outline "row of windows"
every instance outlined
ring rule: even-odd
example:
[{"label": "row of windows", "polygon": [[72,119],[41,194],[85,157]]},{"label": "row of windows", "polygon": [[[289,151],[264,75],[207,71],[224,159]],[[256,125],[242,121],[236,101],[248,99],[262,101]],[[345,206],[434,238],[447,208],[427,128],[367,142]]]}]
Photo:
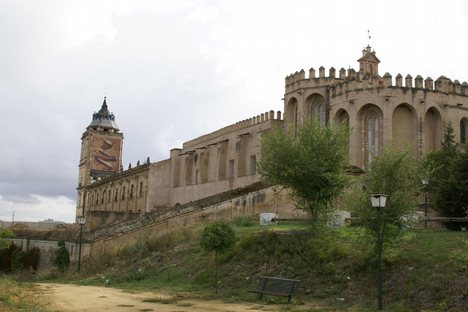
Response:
[{"label": "row of windows", "polygon": [[[256,160],[256,155],[251,155],[250,157],[249,170],[249,174],[251,175],[255,175],[256,173],[256,165],[257,167]],[[232,159],[230,160],[229,161],[228,174],[228,178],[232,178],[234,177],[234,173],[235,161],[236,160]]]},{"label": "row of windows", "polygon": [[90,198],[89,196],[87,201],[97,205],[107,203],[111,203],[112,201],[117,202],[120,200],[125,201],[128,192],[128,198],[132,200],[136,194],[139,198],[143,196],[143,182],[140,182],[139,186],[135,193],[135,188],[134,184],[131,184],[129,190],[124,186],[120,190],[118,187],[112,190],[113,189],[98,191],[95,193],[90,194]]}]

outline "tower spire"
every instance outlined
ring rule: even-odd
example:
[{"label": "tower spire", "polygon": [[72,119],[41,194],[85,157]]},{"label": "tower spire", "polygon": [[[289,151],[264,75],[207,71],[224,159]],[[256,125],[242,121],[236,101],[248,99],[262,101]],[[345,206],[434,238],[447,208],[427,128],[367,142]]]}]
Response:
[{"label": "tower spire", "polygon": [[113,129],[117,132],[119,130],[117,125],[115,122],[115,118],[114,114],[109,111],[107,103],[107,98],[108,97],[104,96],[103,104],[98,112],[93,114],[92,121],[89,127],[95,128],[100,127],[98,128],[109,129]]}]

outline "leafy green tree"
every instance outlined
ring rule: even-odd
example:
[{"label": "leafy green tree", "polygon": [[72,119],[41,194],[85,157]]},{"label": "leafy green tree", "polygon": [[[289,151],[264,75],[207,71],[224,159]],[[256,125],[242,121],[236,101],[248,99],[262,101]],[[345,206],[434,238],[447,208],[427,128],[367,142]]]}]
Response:
[{"label": "leafy green tree", "polygon": [[357,183],[353,185],[353,190],[350,195],[349,204],[354,216],[357,217],[359,224],[365,228],[372,237],[376,237],[376,232],[377,210],[371,206],[369,195],[373,193],[382,193],[388,196],[386,207],[381,209],[381,228],[383,241],[391,241],[400,236],[403,230],[408,224],[408,218],[417,205],[417,194],[418,190],[421,185],[420,172],[417,161],[411,154],[409,149],[401,150],[390,145],[371,161],[370,167],[363,176],[359,178],[361,183]]},{"label": "leafy green tree", "polygon": [[8,248],[11,244],[11,241],[6,239],[11,238],[15,238],[15,234],[11,230],[5,229],[1,229],[0,232],[0,249],[4,248]]},{"label": "leafy green tree", "polygon": [[435,208],[441,216],[452,217],[465,217],[467,212],[468,202],[468,170],[468,151],[460,149],[456,144],[454,138],[454,131],[450,124],[448,125],[444,134],[444,138],[441,149],[432,153],[427,156],[426,163],[429,173],[429,181],[428,190]]},{"label": "leafy green tree", "polygon": [[220,221],[216,221],[207,225],[202,232],[201,237],[200,243],[204,250],[211,252],[214,252],[215,258],[215,287],[216,295],[218,292],[218,255],[219,253],[223,254],[235,245],[236,237],[235,232],[229,224]]},{"label": "leafy green tree", "polygon": [[59,269],[62,273],[69,267],[70,263],[70,258],[69,253],[65,246],[65,242],[63,241],[59,241],[58,244],[59,248],[56,250],[55,255],[55,259],[54,263]]},{"label": "leafy green tree", "polygon": [[349,134],[348,127],[344,125],[321,125],[316,119],[306,122],[299,130],[296,137],[283,128],[276,128],[262,137],[261,148],[261,159],[259,163],[259,170],[263,179],[269,183],[282,185],[289,188],[291,197],[296,207],[309,213],[313,224],[316,225],[320,218],[328,212],[331,205],[346,185],[346,170],[348,163],[348,138]]}]

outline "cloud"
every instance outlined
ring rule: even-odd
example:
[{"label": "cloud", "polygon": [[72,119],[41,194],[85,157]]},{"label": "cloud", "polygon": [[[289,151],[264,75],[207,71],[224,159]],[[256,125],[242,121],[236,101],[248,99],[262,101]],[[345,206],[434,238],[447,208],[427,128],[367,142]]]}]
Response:
[{"label": "cloud", "polygon": [[14,214],[14,221],[42,221],[46,219],[52,219],[58,221],[74,222],[74,217],[75,205],[74,201],[67,197],[63,196],[48,197],[35,194],[16,198],[0,196],[0,220],[5,221],[12,221]]}]

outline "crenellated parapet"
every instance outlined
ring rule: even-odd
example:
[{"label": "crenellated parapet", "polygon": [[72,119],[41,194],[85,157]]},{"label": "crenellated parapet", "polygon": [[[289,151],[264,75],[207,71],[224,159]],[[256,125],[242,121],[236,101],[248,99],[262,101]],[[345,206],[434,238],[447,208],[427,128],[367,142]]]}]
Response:
[{"label": "crenellated parapet", "polygon": [[307,77],[304,70],[288,75],[285,79],[285,93],[287,94],[303,89],[323,87],[329,87],[332,97],[338,95],[357,90],[379,88],[377,89],[390,88],[419,89],[427,91],[465,96],[468,96],[468,82],[461,83],[457,80],[453,81],[445,76],[441,76],[434,81],[431,77],[424,78],[418,74],[415,78],[408,74],[404,76],[399,73],[393,78],[388,72],[381,76],[381,75],[358,72],[351,68],[346,71],[343,67],[336,74],[336,69],[332,66],[328,71],[328,75],[326,75],[326,71],[324,67],[320,67],[317,76],[317,71],[313,68],[309,69]]},{"label": "crenellated parapet", "polygon": [[255,125],[273,121],[282,121],[282,114],[280,110],[276,112],[272,110],[269,111],[258,115],[235,123],[227,126],[215,131],[201,136],[192,140],[183,143],[183,149],[189,148],[193,146],[197,145],[201,143],[215,138],[230,133]]},{"label": "crenellated parapet", "polygon": [[285,83],[286,93],[292,92],[298,89],[312,87],[330,86],[343,81],[356,79],[356,77],[360,74],[351,68],[347,70],[341,68],[337,73],[335,68],[331,67],[328,71],[328,76],[326,73],[326,69],[322,66],[318,68],[318,72],[313,68],[309,69],[307,77],[305,72],[303,69],[300,71],[287,76],[285,79]]}]

